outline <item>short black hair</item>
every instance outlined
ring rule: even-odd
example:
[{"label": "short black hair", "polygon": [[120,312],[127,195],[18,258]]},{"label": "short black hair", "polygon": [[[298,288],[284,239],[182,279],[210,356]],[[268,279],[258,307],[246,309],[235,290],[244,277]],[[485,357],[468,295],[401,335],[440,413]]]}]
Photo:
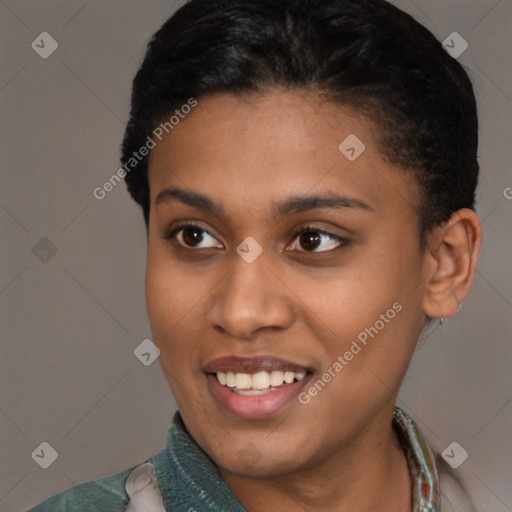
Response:
[{"label": "short black hair", "polygon": [[196,100],[209,93],[225,92],[237,95],[267,91],[278,88],[318,93],[330,101],[354,108],[376,123],[379,148],[388,161],[402,169],[413,172],[421,193],[418,209],[420,237],[434,227],[447,221],[453,212],[461,208],[474,208],[479,167],[477,159],[478,139],[477,107],[471,82],[462,65],[449,55],[431,32],[406,13],[384,0],[191,0],[185,4],[158,30],[150,41],[142,64],[133,81],[131,112],[122,145],[122,163],[127,172],[125,178],[131,196],[142,208],[147,228],[149,220],[148,156],[138,158],[135,166],[127,165],[135,152],[145,145],[158,125],[192,98]]}]

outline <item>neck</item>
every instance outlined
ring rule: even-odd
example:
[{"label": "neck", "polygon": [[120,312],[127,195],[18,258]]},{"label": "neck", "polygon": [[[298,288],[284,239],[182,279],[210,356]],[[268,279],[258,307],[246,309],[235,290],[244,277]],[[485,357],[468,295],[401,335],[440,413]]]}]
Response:
[{"label": "neck", "polygon": [[221,469],[222,476],[236,497],[249,512],[266,512],[270,510],[279,510],[283,512],[307,511],[338,512],[379,510],[379,512],[410,512],[412,508],[412,484],[407,459],[392,425],[391,414],[386,410],[387,428],[382,428],[384,418],[379,418],[347,446],[342,446],[332,451],[330,456],[314,466],[284,475],[266,478],[252,478],[228,473]]}]

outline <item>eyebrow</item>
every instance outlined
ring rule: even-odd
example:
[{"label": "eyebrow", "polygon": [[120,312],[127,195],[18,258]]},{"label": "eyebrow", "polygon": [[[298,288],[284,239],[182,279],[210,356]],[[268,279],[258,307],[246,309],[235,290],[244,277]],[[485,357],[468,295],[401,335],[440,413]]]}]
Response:
[{"label": "eyebrow", "polygon": [[[313,195],[301,195],[293,196],[281,202],[273,204],[272,211],[274,219],[277,219],[293,213],[301,213],[317,209],[335,209],[356,208],[368,211],[375,211],[370,205],[356,198],[343,196],[338,195],[334,193],[324,193]],[[180,189],[175,187],[163,189],[158,195],[155,200],[155,204],[165,203],[169,203],[177,201],[189,206],[209,212],[218,215],[222,215],[224,211],[223,207],[205,195]]]},{"label": "eyebrow", "polygon": [[316,209],[334,209],[357,208],[369,211],[375,211],[370,205],[356,198],[343,196],[338,195],[334,193],[325,193],[314,195],[302,195],[290,197],[283,202],[274,205],[273,209],[274,217],[277,218],[294,213],[301,213]]},{"label": "eyebrow", "polygon": [[158,195],[155,200],[155,205],[162,203],[169,203],[178,201],[186,205],[212,213],[220,216],[223,212],[223,207],[206,196],[201,194],[187,191],[174,187],[163,189]]}]

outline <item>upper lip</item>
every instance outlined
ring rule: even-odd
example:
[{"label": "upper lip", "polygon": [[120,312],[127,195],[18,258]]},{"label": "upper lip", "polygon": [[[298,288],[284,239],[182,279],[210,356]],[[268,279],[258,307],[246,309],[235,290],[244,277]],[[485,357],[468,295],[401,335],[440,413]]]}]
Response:
[{"label": "upper lip", "polygon": [[204,365],[203,370],[207,373],[227,372],[252,374],[262,371],[277,371],[306,372],[310,370],[308,368],[297,363],[272,356],[239,357],[237,356],[227,356],[211,360]]}]

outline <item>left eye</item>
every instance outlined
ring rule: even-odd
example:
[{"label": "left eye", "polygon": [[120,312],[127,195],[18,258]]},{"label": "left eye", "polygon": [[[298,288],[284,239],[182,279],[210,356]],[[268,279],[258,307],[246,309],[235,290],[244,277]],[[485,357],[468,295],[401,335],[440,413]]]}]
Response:
[{"label": "left eye", "polygon": [[343,245],[345,241],[342,238],[327,232],[311,228],[307,228],[300,231],[292,243],[291,250],[296,250],[304,252],[325,252],[333,250]]}]

